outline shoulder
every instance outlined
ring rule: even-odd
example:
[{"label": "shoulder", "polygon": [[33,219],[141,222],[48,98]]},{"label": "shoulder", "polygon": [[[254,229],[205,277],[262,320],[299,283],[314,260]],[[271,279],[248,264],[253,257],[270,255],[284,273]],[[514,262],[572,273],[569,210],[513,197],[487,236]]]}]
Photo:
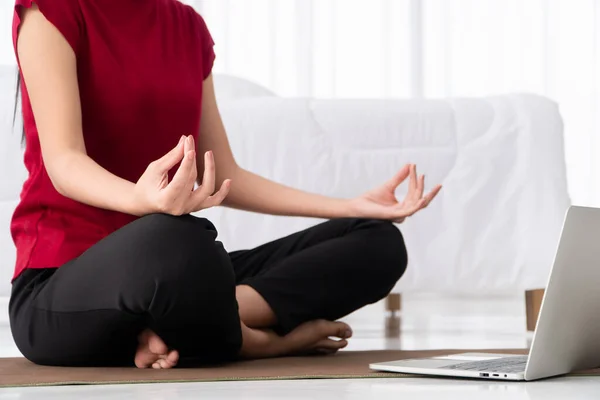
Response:
[{"label": "shoulder", "polygon": [[215,44],[211,34],[208,29],[204,19],[194,8],[179,1],[175,0],[160,0],[165,2],[171,9],[175,11],[173,14],[177,16],[179,27],[184,30],[181,34],[184,35],[187,45],[187,49],[197,49],[200,59],[204,80],[210,75],[216,57],[213,48]]},{"label": "shoulder", "polygon": [[43,15],[50,23],[56,27],[74,49],[76,49],[81,35],[83,23],[83,19],[79,0],[15,0],[15,10],[13,24],[13,34],[15,45],[20,26],[23,21],[24,12],[28,9],[35,9],[29,11]]},{"label": "shoulder", "polygon": [[82,12],[79,0],[15,0],[15,16],[20,17],[23,13],[29,9],[33,9],[42,14],[49,20],[54,23],[58,20],[60,24],[66,22],[80,23],[82,18]]},{"label": "shoulder", "polygon": [[37,8],[43,13],[48,13],[59,14],[66,16],[72,16],[73,11],[80,11],[80,5],[79,0],[15,0],[15,6],[16,10],[23,8],[31,8],[35,6]]},{"label": "shoulder", "polygon": [[198,18],[202,18],[200,16],[192,6],[185,4],[178,0],[163,0],[164,5],[170,12],[178,17],[186,20],[190,22],[196,22]]},{"label": "shoulder", "polygon": [[184,23],[197,34],[202,38],[206,38],[207,35],[210,36],[206,23],[203,17],[197,12],[195,8],[178,0],[164,0],[167,6],[177,15],[180,22]]}]

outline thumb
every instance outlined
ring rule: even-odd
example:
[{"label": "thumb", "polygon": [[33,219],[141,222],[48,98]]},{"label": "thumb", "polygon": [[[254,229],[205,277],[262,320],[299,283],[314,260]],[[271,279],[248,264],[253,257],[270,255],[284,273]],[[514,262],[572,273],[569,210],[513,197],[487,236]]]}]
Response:
[{"label": "thumb", "polygon": [[185,137],[182,136],[177,146],[170,151],[162,157],[154,162],[161,173],[167,172],[180,162],[181,162],[184,156],[184,141]]}]

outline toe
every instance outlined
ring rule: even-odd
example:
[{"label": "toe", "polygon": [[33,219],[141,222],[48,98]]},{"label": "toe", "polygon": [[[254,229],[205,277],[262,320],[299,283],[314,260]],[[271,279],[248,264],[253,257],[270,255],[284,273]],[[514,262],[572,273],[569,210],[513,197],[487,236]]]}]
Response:
[{"label": "toe", "polygon": [[353,333],[351,328],[348,324],[341,322],[331,322],[327,321],[322,324],[321,328],[323,331],[323,336],[330,337],[337,337],[343,339],[347,339],[351,337]]},{"label": "toe", "polygon": [[343,349],[343,348],[347,347],[348,343],[345,339],[339,340],[325,339],[320,341],[316,344],[315,348],[322,350],[335,350],[335,351]]},{"label": "toe", "polygon": [[353,336],[353,332],[351,328],[348,324],[339,322],[336,324],[339,324],[338,329],[338,334],[340,338],[347,339],[351,338]]},{"label": "toe", "polygon": [[159,359],[167,359],[168,348],[159,336],[152,331],[147,329],[140,334],[138,338],[139,344],[134,361],[136,366],[139,368],[160,368]]},{"label": "toe", "polygon": [[179,353],[175,350],[171,350],[173,351],[170,351],[167,357],[167,361],[171,363],[173,366],[177,364],[179,359]]},{"label": "toe", "polygon": [[179,355],[177,351],[173,350],[168,353],[169,354],[160,355],[157,361],[156,362],[160,365],[162,369],[166,369],[173,368],[177,365],[179,359]]}]

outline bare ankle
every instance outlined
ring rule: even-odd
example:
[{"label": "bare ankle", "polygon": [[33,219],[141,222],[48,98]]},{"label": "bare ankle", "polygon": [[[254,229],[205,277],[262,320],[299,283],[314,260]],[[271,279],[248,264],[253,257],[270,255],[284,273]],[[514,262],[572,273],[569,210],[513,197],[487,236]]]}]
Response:
[{"label": "bare ankle", "polygon": [[252,359],[269,358],[278,357],[286,354],[285,341],[274,332],[270,330],[252,329],[242,323],[242,328],[243,342],[240,354],[242,358]]},{"label": "bare ankle", "polygon": [[236,287],[236,296],[239,306],[239,312],[240,318],[247,327],[261,329],[268,328],[276,325],[277,319],[273,311],[270,306],[262,296],[255,290],[249,286],[241,285]]}]

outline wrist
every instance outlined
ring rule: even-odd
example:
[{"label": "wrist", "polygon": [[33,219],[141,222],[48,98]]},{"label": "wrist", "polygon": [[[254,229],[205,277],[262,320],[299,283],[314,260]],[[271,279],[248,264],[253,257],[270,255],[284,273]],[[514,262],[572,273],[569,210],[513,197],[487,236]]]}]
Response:
[{"label": "wrist", "polygon": [[356,218],[358,215],[355,199],[343,199],[327,197],[320,197],[320,203],[316,203],[313,208],[305,209],[303,213],[300,213],[301,216],[306,216],[329,219],[346,218]]},{"label": "wrist", "polygon": [[353,199],[349,199],[343,200],[343,203],[341,207],[342,215],[343,213],[342,218],[356,218],[360,217],[360,214],[358,210],[357,203],[357,199],[355,198]]},{"label": "wrist", "polygon": [[140,194],[136,184],[127,181],[127,190],[124,191],[123,202],[122,208],[129,214],[140,217],[158,212],[157,210],[153,210],[149,203],[145,199],[145,197]]}]

